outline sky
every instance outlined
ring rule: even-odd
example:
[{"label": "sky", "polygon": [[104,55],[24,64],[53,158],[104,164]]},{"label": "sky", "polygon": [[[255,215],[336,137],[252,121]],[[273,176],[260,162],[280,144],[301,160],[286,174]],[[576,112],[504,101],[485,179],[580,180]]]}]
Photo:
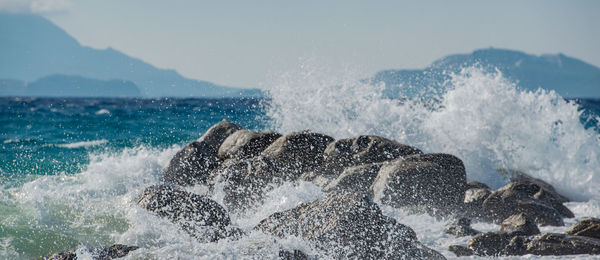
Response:
[{"label": "sky", "polygon": [[141,59],[157,67],[174,69],[186,77],[237,87],[263,87],[268,75],[294,69],[305,59],[313,59],[332,67],[353,67],[362,76],[368,76],[385,69],[422,69],[437,59],[450,54],[469,53],[477,49],[493,47],[520,50],[531,54],[560,53],[600,66],[600,1],[339,1],[269,1],[117,0],[0,0],[0,11],[36,13],[49,19],[75,37],[81,44],[100,49],[111,47],[131,56]]}]

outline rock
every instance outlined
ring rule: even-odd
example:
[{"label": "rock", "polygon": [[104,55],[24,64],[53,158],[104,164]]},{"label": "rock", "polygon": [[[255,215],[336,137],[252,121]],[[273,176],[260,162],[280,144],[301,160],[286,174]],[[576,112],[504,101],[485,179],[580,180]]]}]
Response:
[{"label": "rock", "polygon": [[469,189],[486,189],[490,190],[490,187],[484,183],[479,182],[475,181],[470,181],[466,183],[466,188]]},{"label": "rock", "polygon": [[261,132],[257,132],[244,129],[241,129],[228,136],[221,144],[218,150],[218,157],[223,160],[234,158],[235,159],[247,159],[258,155],[279,137],[282,135],[271,131]]},{"label": "rock", "polygon": [[468,248],[472,250],[476,255],[483,256],[498,256],[506,254],[505,249],[509,244],[514,236],[508,233],[502,232],[487,232],[475,236],[468,241]]},{"label": "rock", "polygon": [[583,236],[593,238],[600,239],[600,219],[596,218],[590,218],[578,222],[567,230],[565,233],[570,235]]},{"label": "rock", "polygon": [[562,234],[547,233],[533,237],[530,241],[526,243],[526,254],[543,255],[563,255],[586,254],[595,255],[600,254],[600,240],[588,237],[580,236],[574,236]]},{"label": "rock", "polygon": [[181,185],[192,185],[198,183],[205,183],[211,171],[219,165],[221,161],[217,155],[218,150],[224,140],[232,133],[243,128],[236,124],[230,122],[224,119],[224,120],[213,126],[198,140],[187,145],[174,156],[167,167],[163,172],[162,180],[167,183]]},{"label": "rock", "polygon": [[120,244],[116,244],[108,247],[103,247],[94,249],[92,252],[92,256],[96,259],[102,260],[106,260],[124,257],[125,256],[131,251],[133,251],[139,248],[140,247],[134,246],[129,246]]},{"label": "rock", "polygon": [[518,183],[528,184],[531,186],[538,187],[534,194],[529,194],[530,197],[543,201],[549,204],[559,212],[563,217],[572,218],[575,216],[568,208],[563,205],[563,203],[571,201],[568,198],[560,194],[555,190],[553,186],[546,182],[540,179],[534,178],[522,172],[518,171],[509,171],[510,177],[511,182]]},{"label": "rock", "polygon": [[202,137],[197,140],[199,142],[204,142],[211,148],[216,152],[218,151],[220,146],[224,142],[227,137],[239,130],[244,129],[243,127],[237,124],[231,122],[224,118],[223,120],[209,128]]},{"label": "rock", "polygon": [[230,223],[230,219],[224,208],[214,201],[206,197],[185,191],[172,186],[162,185],[157,185],[146,188],[138,203],[142,207],[162,217],[164,217],[179,225],[186,232],[202,241],[215,241],[232,233],[227,227]]},{"label": "rock", "polygon": [[[373,194],[374,200],[395,207],[421,205],[441,207],[449,207],[462,205],[464,197],[464,189],[466,181],[466,174],[461,162],[452,159],[444,160],[450,157],[446,155],[439,155],[442,159],[436,160],[437,155],[426,155],[423,157],[415,157],[409,160],[398,159],[382,166],[371,188]],[[443,163],[442,165],[435,162]]]},{"label": "rock", "polygon": [[465,191],[464,201],[464,215],[477,218],[481,218],[483,213],[483,208],[482,204],[492,192],[490,189],[484,188],[470,188]]},{"label": "rock", "polygon": [[540,225],[563,226],[564,224],[560,213],[547,202],[536,199],[531,197],[539,191],[540,187],[535,184],[529,183],[511,183],[491,193],[485,200],[482,205],[483,213],[492,221],[499,222],[514,214],[523,213],[535,221],[535,223]]},{"label": "rock", "polygon": [[470,219],[465,218],[461,218],[459,219],[454,221],[447,224],[445,229],[444,232],[458,237],[467,236],[472,236],[480,233],[479,231],[475,230],[470,227],[471,221]]},{"label": "rock", "polygon": [[297,180],[300,175],[305,172],[312,171],[323,163],[323,152],[329,143],[335,140],[328,136],[308,131],[303,132],[296,132],[280,137],[263,151],[262,155],[272,160],[279,169],[280,172],[285,173],[284,177],[286,180],[293,181]]},{"label": "rock", "polygon": [[370,190],[369,189],[377,175],[380,168],[382,164],[365,164],[367,165],[362,165],[351,167],[346,168],[339,177],[328,184],[324,189],[324,191],[341,190],[352,191],[356,191],[366,193]]},{"label": "rock", "polygon": [[254,229],[280,237],[297,236],[312,242],[333,258],[384,259],[411,258],[425,258],[444,259],[441,254],[424,246],[417,241],[416,234],[408,227],[398,223],[394,219],[384,216],[379,208],[366,196],[358,193],[342,192],[335,192],[315,201],[303,204],[293,209],[275,213],[260,222]]},{"label": "rock", "polygon": [[540,231],[535,223],[523,213],[519,213],[511,216],[507,218],[502,222],[500,231],[510,233],[528,236],[540,234]]},{"label": "rock", "polygon": [[293,250],[293,252],[292,252],[285,250],[280,250],[279,253],[279,259],[284,260],[307,260],[309,259],[307,255],[303,252],[299,250]]},{"label": "rock", "polygon": [[336,175],[346,167],[388,161],[411,155],[423,153],[419,149],[384,138],[376,136],[365,136],[364,135],[351,138],[336,140],[328,145],[324,152],[325,167],[334,172],[330,174]]},{"label": "rock", "polygon": [[[138,249],[140,247],[134,246],[130,246],[119,244],[115,244],[107,247],[103,247],[95,248],[89,252],[92,258],[96,260],[107,260],[119,258],[124,257],[131,251]],[[70,249],[62,252],[57,253],[42,259],[51,260],[73,260],[77,259],[77,254],[75,253],[75,249]]]},{"label": "rock", "polygon": [[462,245],[450,245],[448,248],[449,251],[454,253],[457,257],[465,256],[469,256],[473,255],[473,251],[467,247]]},{"label": "rock", "polygon": [[179,151],[171,160],[168,166],[163,172],[162,180],[167,183],[181,185],[192,185],[198,183],[205,183],[209,175],[211,170],[215,168],[220,164],[220,160],[216,157],[216,152],[204,142],[192,142]]},{"label": "rock", "polygon": [[279,177],[279,172],[272,160],[262,156],[256,157],[240,161],[229,161],[225,163],[213,173],[214,177],[213,185],[222,187],[224,193],[223,204],[230,210],[239,210],[244,209],[262,200],[264,194],[270,190],[276,185],[280,184],[286,179]]}]

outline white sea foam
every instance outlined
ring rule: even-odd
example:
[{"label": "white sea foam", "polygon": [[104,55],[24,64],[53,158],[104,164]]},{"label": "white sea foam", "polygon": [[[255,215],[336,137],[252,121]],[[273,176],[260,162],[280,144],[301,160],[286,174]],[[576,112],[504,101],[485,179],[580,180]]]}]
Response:
[{"label": "white sea foam", "polygon": [[94,115],[110,115],[110,111],[106,109],[100,109],[94,113],[96,114]]},{"label": "white sea foam", "polygon": [[518,170],[551,183],[561,192],[573,199],[583,200],[600,197],[600,136],[591,129],[586,130],[579,121],[580,110],[576,104],[564,100],[554,92],[541,90],[533,92],[519,90],[517,86],[504,78],[500,72],[488,74],[476,68],[467,68],[452,77],[448,89],[437,98],[439,102],[432,104],[417,98],[401,101],[388,99],[382,96],[382,85],[373,86],[354,78],[352,74],[332,75],[325,69],[308,64],[301,66],[300,72],[283,74],[274,80],[270,92],[271,100],[268,112],[274,126],[280,133],[308,129],[341,138],[364,134],[379,135],[418,147],[426,152],[443,152],[456,155],[464,161],[468,179],[482,181],[496,189],[507,182],[498,169]]},{"label": "white sea foam", "polygon": [[76,142],[72,143],[59,144],[55,145],[58,147],[71,149],[84,148],[88,148],[90,147],[102,145],[108,143],[108,140],[102,139],[99,140],[87,141]]}]

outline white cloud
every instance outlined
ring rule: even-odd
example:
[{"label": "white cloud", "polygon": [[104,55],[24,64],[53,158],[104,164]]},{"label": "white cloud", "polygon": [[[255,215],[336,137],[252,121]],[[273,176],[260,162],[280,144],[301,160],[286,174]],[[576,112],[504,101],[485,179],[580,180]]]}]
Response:
[{"label": "white cloud", "polygon": [[30,13],[43,14],[60,12],[65,11],[69,8],[70,0],[0,0],[0,11],[4,11],[18,13]]}]

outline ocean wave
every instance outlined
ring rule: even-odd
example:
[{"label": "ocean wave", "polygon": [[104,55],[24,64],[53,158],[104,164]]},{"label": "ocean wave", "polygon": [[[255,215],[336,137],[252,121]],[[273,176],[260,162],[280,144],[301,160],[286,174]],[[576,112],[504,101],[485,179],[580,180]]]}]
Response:
[{"label": "ocean wave", "polygon": [[94,113],[96,114],[94,115],[110,115],[110,111],[106,109],[100,109]]},{"label": "ocean wave", "polygon": [[88,141],[75,142],[73,143],[57,144],[56,147],[71,149],[86,148],[102,145],[108,143],[108,140],[102,139],[98,140]]},{"label": "ocean wave", "polygon": [[367,134],[383,136],[421,149],[426,152],[443,152],[457,155],[465,163],[468,179],[482,181],[495,189],[507,183],[506,170],[523,172],[537,178],[545,180],[572,199],[585,200],[593,197],[600,198],[600,135],[592,129],[586,129],[580,121],[581,109],[573,102],[566,101],[553,91],[540,90],[533,92],[520,90],[517,85],[503,77],[502,72],[488,73],[474,67],[463,69],[460,73],[451,75],[451,80],[442,86],[430,86],[438,89],[443,88],[438,96],[425,98],[421,97],[396,100],[385,97],[383,93],[385,86],[373,85],[358,79],[351,74],[333,74],[326,69],[310,64],[303,64],[298,72],[281,74],[281,78],[274,78],[269,91],[271,97],[267,113],[271,120],[272,127],[283,133],[308,129],[341,138]]}]

